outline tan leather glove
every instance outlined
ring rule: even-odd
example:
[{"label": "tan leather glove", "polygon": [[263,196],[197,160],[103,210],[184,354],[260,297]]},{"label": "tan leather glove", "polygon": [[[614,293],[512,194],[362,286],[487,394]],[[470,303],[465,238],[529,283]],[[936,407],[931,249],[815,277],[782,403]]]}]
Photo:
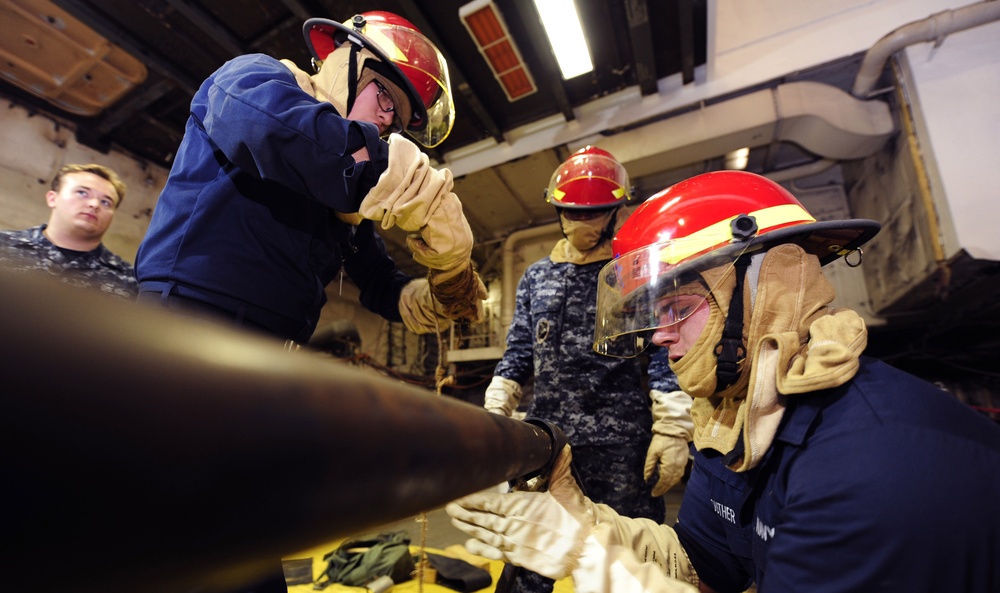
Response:
[{"label": "tan leather glove", "polygon": [[521,385],[514,381],[510,380],[496,374],[492,379],[485,392],[484,401],[484,408],[489,412],[505,416],[510,417],[519,404],[522,397],[522,390]]},{"label": "tan leather glove", "polygon": [[595,504],[583,495],[570,472],[571,450],[567,445],[555,461],[547,492],[476,493],[448,504],[445,509],[454,526],[473,537],[465,544],[467,551],[490,559],[499,560],[523,567],[555,580],[572,574],[577,591],[638,591],[636,583],[649,585],[649,591],[688,592],[696,590],[671,579],[697,583],[697,577],[673,530],[648,519],[633,519],[622,517],[606,505]]},{"label": "tan leather glove", "polygon": [[575,568],[586,538],[596,523],[592,502],[584,497],[570,472],[571,453],[568,445],[560,454],[553,467],[548,490],[544,492],[476,493],[448,504],[445,509],[455,527],[473,537],[464,544],[469,552],[494,560],[500,560],[526,568],[549,578],[558,579],[565,577]]},{"label": "tan leather glove", "polygon": [[461,203],[452,191],[454,184],[451,171],[447,169],[437,170],[430,166],[428,157],[414,144],[399,134],[391,134],[389,138],[389,160],[387,169],[360,205],[359,212],[364,218],[380,221],[383,230],[397,226],[410,234],[406,240],[417,262],[435,270],[451,270],[465,267],[470,258],[473,242],[471,229],[463,213]]},{"label": "tan leather glove", "polygon": [[444,314],[444,307],[435,301],[428,279],[421,278],[413,280],[405,285],[400,295],[398,306],[400,314],[407,328],[412,332],[419,334],[431,333],[448,330],[452,324],[452,320]]},{"label": "tan leather glove", "polygon": [[444,315],[454,320],[480,321],[484,318],[483,304],[488,294],[471,261],[473,236],[459,200],[452,190],[454,183],[450,170],[430,167],[428,157],[414,144],[397,133],[389,136],[389,164],[378,182],[361,203],[359,213],[366,218],[379,221],[384,229],[397,226],[409,233],[406,241],[415,261],[431,269],[429,280],[434,297],[444,306]]},{"label": "tan leather glove", "polygon": [[661,534],[664,540],[671,539],[675,548],[672,554],[668,555],[669,563],[652,562],[648,560],[640,562],[634,551],[619,540],[619,530],[611,523],[601,523],[596,526],[591,535],[587,537],[576,569],[571,572],[575,593],[648,593],[654,591],[658,593],[698,593],[699,580],[675,536],[669,537],[673,530],[665,526],[657,526],[663,530],[670,530]]},{"label": "tan leather glove", "polygon": [[648,483],[658,472],[658,479],[652,490],[652,496],[657,497],[661,496],[680,481],[683,476],[689,457],[689,444],[693,430],[693,423],[690,416],[691,397],[682,391],[663,392],[655,389],[651,391],[653,420],[652,438],[646,457],[644,471],[644,478]]}]

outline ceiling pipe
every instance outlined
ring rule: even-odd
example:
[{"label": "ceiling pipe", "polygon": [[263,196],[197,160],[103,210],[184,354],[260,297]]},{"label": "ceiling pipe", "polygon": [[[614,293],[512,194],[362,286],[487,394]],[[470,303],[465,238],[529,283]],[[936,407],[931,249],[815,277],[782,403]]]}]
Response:
[{"label": "ceiling pipe", "polygon": [[519,245],[527,241],[548,236],[552,236],[560,239],[563,233],[560,222],[556,222],[512,232],[503,242],[501,314],[501,326],[503,334],[497,343],[505,343],[506,332],[513,318],[516,287],[518,279],[514,277],[514,257],[516,249]]},{"label": "ceiling pipe", "polygon": [[841,89],[819,82],[802,81],[783,84],[743,95],[628,131],[603,137],[594,144],[616,155],[634,179],[712,159],[743,147],[753,148],[783,142],[790,142],[823,159],[844,160],[866,157],[880,150],[896,131],[888,105],[880,101],[860,101]]},{"label": "ceiling pipe", "polygon": [[768,178],[778,183],[784,183],[793,181],[800,178],[821,174],[839,163],[831,159],[819,159],[806,164],[765,173],[763,176]]},{"label": "ceiling pipe", "polygon": [[857,74],[851,93],[859,99],[867,99],[871,95],[875,85],[880,77],[886,61],[899,50],[916,43],[934,41],[939,45],[947,35],[995,21],[1000,20],[1000,0],[988,0],[956,9],[946,10],[898,28],[884,36],[869,49],[864,58]]}]

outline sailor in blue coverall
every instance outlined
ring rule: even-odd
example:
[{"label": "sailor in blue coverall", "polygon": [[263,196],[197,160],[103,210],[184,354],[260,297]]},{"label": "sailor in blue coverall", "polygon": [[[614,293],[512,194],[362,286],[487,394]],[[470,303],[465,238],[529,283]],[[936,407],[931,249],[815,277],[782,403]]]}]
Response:
[{"label": "sailor in blue coverall", "polygon": [[994,508],[1000,494],[1000,427],[932,384],[862,355],[868,340],[864,320],[851,309],[829,308],[835,294],[820,266],[856,251],[879,230],[873,220],[817,221],[779,184],[751,173],[730,171],[699,175],[664,190],[640,206],[615,235],[615,259],[601,272],[595,348],[612,356],[634,355],[651,342],[668,348],[670,364],[682,388],[694,398],[691,410],[696,454],[675,527],[624,517],[586,498],[566,475],[571,451],[566,448],[547,493],[478,493],[447,506],[456,526],[472,535],[468,550],[528,568],[554,578],[572,576],[576,591],[639,591],[740,593],[755,584],[759,593],[935,592],[996,593],[1000,588],[1000,515]]},{"label": "sailor in blue coverall", "polygon": [[[470,263],[472,235],[455,194],[450,171],[433,169],[415,145],[394,132],[387,143],[380,135],[403,130],[428,147],[441,142],[451,129],[453,113],[446,67],[437,49],[408,22],[389,12],[359,14],[349,25],[318,18],[305,22],[305,38],[321,67],[311,76],[291,62],[257,54],[233,58],[209,77],[194,96],[185,135],[136,259],[141,300],[188,312],[214,314],[230,322],[304,344],[312,334],[326,299],[325,286],[344,271],[359,286],[361,303],[371,311],[420,333],[446,328],[451,319],[477,317],[485,293]],[[410,278],[395,267],[372,221],[421,234],[409,241],[416,260],[432,269],[431,280]],[[400,180],[406,173],[426,183],[410,186]]]},{"label": "sailor in blue coverall", "polygon": [[[399,132],[428,147],[440,144],[452,129],[453,109],[446,66],[438,49],[405,19],[388,12],[368,12],[344,24],[324,19],[309,19],[302,28],[318,72],[309,75],[291,62],[262,55],[245,55],[227,62],[208,78],[194,96],[184,137],[136,258],[139,300],[197,318],[212,319],[296,343],[307,343],[318,322],[327,284],[344,271],[357,285],[362,306],[417,333],[444,331],[454,319],[479,319],[486,293],[470,259],[474,237],[453,189],[452,172],[429,167],[429,158]],[[413,279],[398,270],[375,229],[374,220],[386,229],[396,225],[409,234],[407,244],[416,261],[429,268],[428,278]],[[280,565],[253,590],[258,593],[286,590]]]},{"label": "sailor in blue coverall", "polygon": [[994,592],[1000,590],[1000,521],[991,509],[1000,490],[1000,447],[1000,428],[934,386],[878,361],[862,357],[859,371],[848,385],[791,398],[772,446],[757,468],[737,474],[725,466],[726,457],[706,451],[696,456],[675,529],[702,582],[720,593],[739,593],[756,583],[759,592],[826,591],[917,591]]}]

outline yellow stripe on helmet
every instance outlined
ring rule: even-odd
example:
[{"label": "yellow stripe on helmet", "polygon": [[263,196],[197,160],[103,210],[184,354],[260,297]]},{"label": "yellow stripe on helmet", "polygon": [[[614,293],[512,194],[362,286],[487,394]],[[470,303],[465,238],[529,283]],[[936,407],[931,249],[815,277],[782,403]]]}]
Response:
[{"label": "yellow stripe on helmet", "polygon": [[[731,222],[738,216],[733,216],[708,226],[680,239],[672,240],[665,243],[660,252],[660,261],[671,265],[675,265],[691,257],[733,240]],[[747,213],[755,219],[760,233],[775,227],[796,223],[803,224],[816,221],[804,208],[797,204],[782,204]]]}]

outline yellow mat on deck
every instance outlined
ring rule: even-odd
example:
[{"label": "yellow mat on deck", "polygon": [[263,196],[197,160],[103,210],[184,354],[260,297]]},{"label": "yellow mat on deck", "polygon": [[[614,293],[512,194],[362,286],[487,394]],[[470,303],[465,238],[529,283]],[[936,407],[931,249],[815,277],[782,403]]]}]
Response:
[{"label": "yellow mat on deck", "polygon": [[[470,554],[461,545],[454,545],[442,550],[427,547],[426,552],[448,556],[466,561],[475,566],[487,566],[492,578],[492,585],[478,591],[485,592],[492,592],[504,566],[502,562],[489,560]],[[338,541],[296,554],[284,560],[293,560],[312,559],[312,577],[314,582],[327,566],[322,557],[336,548],[341,543]],[[415,578],[405,582],[396,584],[389,591],[397,593],[455,593],[455,590],[440,585],[426,582],[421,585]],[[362,587],[352,587],[335,583],[322,590],[326,593],[358,593],[367,590]],[[566,578],[556,582],[553,591],[557,593],[573,593],[573,587],[570,579]],[[313,584],[288,585],[288,593],[314,593]],[[417,546],[410,546],[411,553],[415,556],[419,555],[421,549]]]}]

